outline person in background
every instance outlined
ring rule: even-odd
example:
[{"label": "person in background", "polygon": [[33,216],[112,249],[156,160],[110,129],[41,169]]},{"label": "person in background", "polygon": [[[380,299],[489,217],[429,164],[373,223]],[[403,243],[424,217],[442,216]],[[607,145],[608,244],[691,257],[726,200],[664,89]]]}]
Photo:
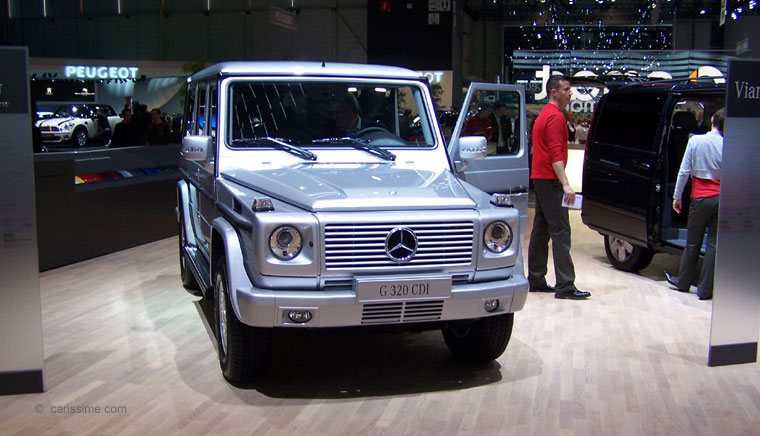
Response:
[{"label": "person in background", "polygon": [[[572,93],[570,83],[564,76],[552,75],[547,81],[546,88],[549,92],[549,101],[535,121],[532,132],[533,139],[532,180],[536,199],[535,212],[528,253],[528,277],[530,292],[554,292],[556,299],[587,299],[591,294],[579,290],[574,286],[575,276],[573,261],[570,255],[571,235],[568,211],[562,204],[563,200],[572,204],[575,200],[575,193],[569,183],[565,170],[568,157],[568,128],[561,109],[569,103]],[[550,239],[551,239],[556,281],[555,287],[549,286],[546,281],[547,265]]]},{"label": "person in background", "polygon": [[139,131],[137,126],[132,119],[131,111],[124,109],[121,114],[123,121],[115,125],[112,137],[110,147],[117,147],[134,146],[139,145]]},{"label": "person in background", "polygon": [[462,131],[462,136],[477,136],[481,135],[486,137],[487,139],[491,137],[493,128],[489,117],[492,112],[492,105],[485,103],[479,106],[476,114],[471,116],[467,121]]},{"label": "person in background", "polygon": [[346,92],[332,101],[330,106],[331,116],[337,130],[336,134],[340,136],[352,136],[362,129],[362,122],[360,114],[361,109],[357,100],[352,93]]},{"label": "person in background", "polygon": [[576,142],[576,129],[574,121],[574,115],[572,111],[568,110],[564,112],[568,131],[568,142]]},{"label": "person in background", "polygon": [[510,152],[509,147],[509,142],[511,134],[512,134],[510,122],[506,114],[507,110],[505,104],[501,102],[494,103],[492,113],[488,115],[492,129],[492,134],[488,142],[495,145],[495,154],[507,154]]},{"label": "person in background", "polygon": [[133,102],[132,101],[132,97],[130,96],[125,96],[125,104],[123,108],[125,110],[129,110],[130,112],[134,112]]},{"label": "person in background", "polygon": [[171,138],[170,135],[170,127],[162,118],[161,113],[158,108],[151,109],[151,121],[147,128],[147,138],[146,143],[149,145],[164,145],[169,144]]},{"label": "person in background", "polygon": [[147,110],[147,106],[136,101],[133,103],[134,111],[132,114],[133,121],[137,126],[139,135],[138,140],[138,145],[142,145],[146,143],[147,137],[147,133],[148,127],[151,121],[151,116]]},{"label": "person in background", "polygon": [[96,117],[98,128],[96,135],[96,140],[103,143],[104,146],[108,146],[110,142],[111,136],[111,131],[110,124],[107,117],[104,112],[102,107],[98,106],[97,111]]},{"label": "person in background", "polygon": [[[700,300],[708,300],[712,298],[713,290],[715,255],[717,239],[717,221],[718,217],[723,141],[723,128],[726,109],[721,108],[711,117],[711,130],[704,134],[692,136],[688,141],[686,150],[682,159],[674,191],[673,210],[680,214],[682,209],[682,196],[688,178],[692,177],[691,201],[687,223],[687,244],[682,254],[678,275],[671,275],[667,270],[665,273],[667,282],[681,292],[688,292],[691,285],[697,283],[697,294]],[[698,260],[706,230],[709,232],[702,269],[698,278],[696,273]]]}]

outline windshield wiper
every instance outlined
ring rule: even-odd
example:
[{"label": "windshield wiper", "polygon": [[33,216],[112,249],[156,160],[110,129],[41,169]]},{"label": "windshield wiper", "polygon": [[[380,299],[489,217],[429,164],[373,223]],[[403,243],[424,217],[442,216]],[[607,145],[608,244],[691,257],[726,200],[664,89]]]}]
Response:
[{"label": "windshield wiper", "polygon": [[313,143],[334,144],[347,144],[347,143],[357,149],[365,151],[380,158],[391,161],[395,161],[396,155],[382,148],[372,145],[367,141],[349,137],[336,137],[334,138],[325,138],[312,140]]},{"label": "windshield wiper", "polygon": [[294,155],[303,158],[301,159],[316,161],[317,157],[315,154],[308,150],[287,143],[284,139],[266,136],[236,139],[231,140],[231,144],[259,145],[263,142],[277,149]]}]

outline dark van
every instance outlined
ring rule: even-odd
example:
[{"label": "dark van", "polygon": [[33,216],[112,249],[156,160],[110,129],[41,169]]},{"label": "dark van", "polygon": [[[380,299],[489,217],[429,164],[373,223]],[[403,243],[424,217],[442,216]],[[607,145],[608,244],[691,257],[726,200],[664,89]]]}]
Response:
[{"label": "dark van", "polygon": [[615,268],[625,271],[637,271],[647,266],[656,252],[680,253],[685,246],[690,182],[683,195],[684,204],[681,215],[676,213],[671,208],[676,179],[689,136],[708,132],[712,114],[725,105],[725,83],[715,83],[722,79],[686,79],[628,84],[611,89],[597,104],[586,148],[583,170],[583,190],[582,220],[588,226],[603,235],[607,257]]}]

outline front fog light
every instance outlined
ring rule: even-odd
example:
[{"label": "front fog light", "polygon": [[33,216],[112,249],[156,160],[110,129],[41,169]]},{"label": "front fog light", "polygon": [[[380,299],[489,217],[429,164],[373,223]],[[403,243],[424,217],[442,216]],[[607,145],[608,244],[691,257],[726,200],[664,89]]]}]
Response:
[{"label": "front fog light", "polygon": [[484,241],[485,245],[491,252],[498,253],[502,253],[508,249],[512,242],[512,228],[506,223],[499,220],[488,225],[484,234]]},{"label": "front fog light", "polygon": [[498,298],[493,300],[486,300],[484,304],[484,308],[486,312],[492,312],[496,311],[499,307],[499,302]]},{"label": "front fog light", "polygon": [[290,310],[288,313],[288,318],[293,322],[301,324],[309,322],[312,318],[312,313],[308,310]]},{"label": "front fog light", "polygon": [[295,228],[291,226],[282,226],[273,231],[270,237],[270,248],[273,254],[280,260],[290,260],[296,257],[300,253],[302,246],[302,238],[300,232]]}]

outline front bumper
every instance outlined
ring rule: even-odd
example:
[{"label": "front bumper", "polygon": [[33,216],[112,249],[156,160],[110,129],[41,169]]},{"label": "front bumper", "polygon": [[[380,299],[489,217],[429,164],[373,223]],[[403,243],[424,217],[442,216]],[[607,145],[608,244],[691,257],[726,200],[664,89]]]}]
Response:
[{"label": "front bumper", "polygon": [[42,132],[42,138],[43,142],[54,143],[59,143],[69,141],[71,137],[71,132],[55,132],[57,133]]},{"label": "front bumper", "polygon": [[[236,302],[235,309],[239,319],[246,324],[259,327],[340,327],[385,324],[399,324],[416,322],[449,321],[471,319],[517,311],[523,308],[528,294],[528,282],[526,278],[514,276],[508,279],[479,283],[452,285],[451,296],[435,299],[405,299],[364,302],[359,301],[356,290],[306,291],[273,290],[244,286],[236,288],[232,297]],[[297,323],[290,320],[287,314],[293,310],[308,310],[313,316],[307,323]],[[499,309],[493,312],[486,312],[484,308],[485,300],[499,299]]]}]

